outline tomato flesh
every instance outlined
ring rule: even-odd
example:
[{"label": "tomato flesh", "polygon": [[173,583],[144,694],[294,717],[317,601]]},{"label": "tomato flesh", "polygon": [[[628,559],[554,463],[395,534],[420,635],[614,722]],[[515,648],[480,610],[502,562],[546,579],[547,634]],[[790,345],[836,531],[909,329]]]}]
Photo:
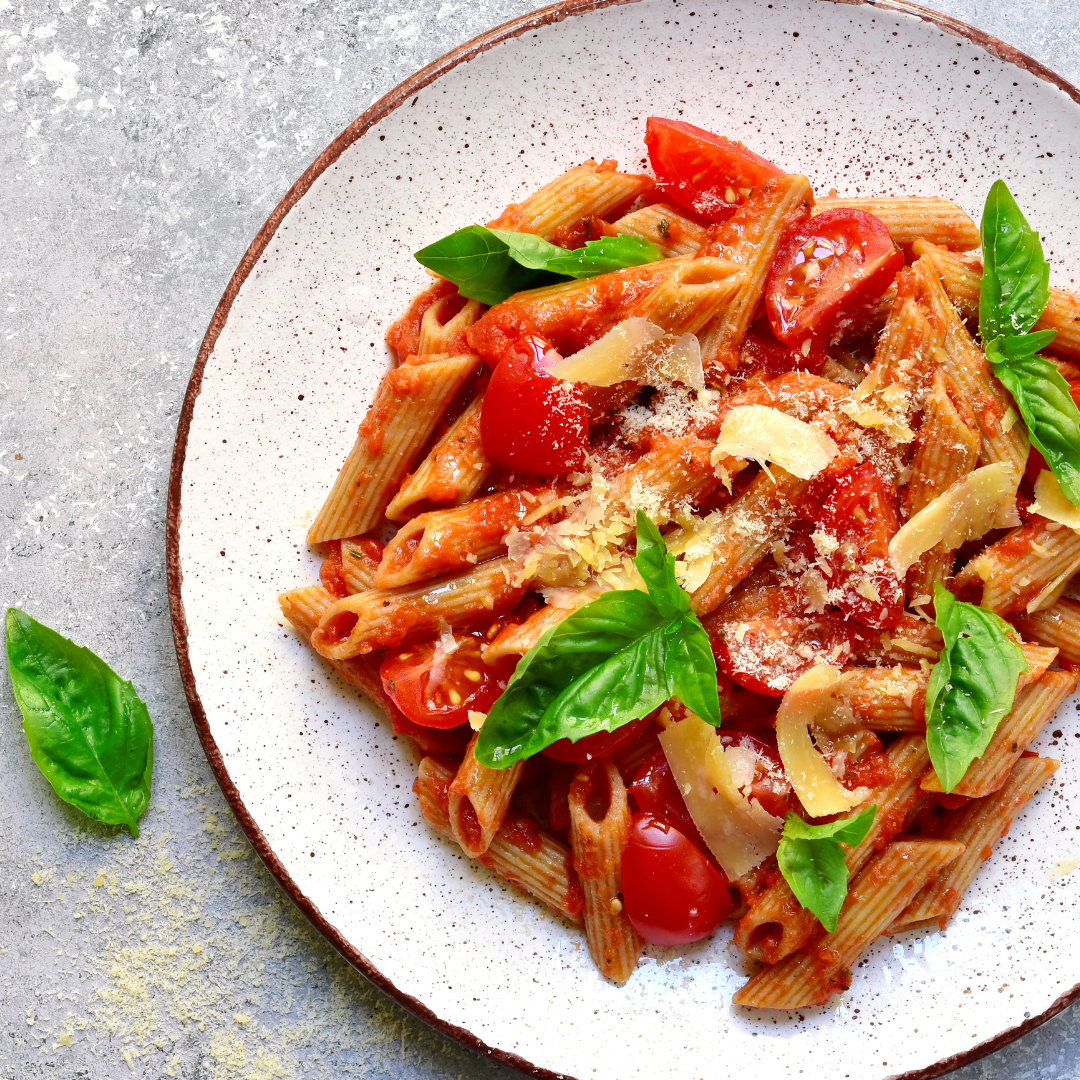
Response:
[{"label": "tomato flesh", "polygon": [[799,346],[808,339],[829,337],[842,313],[863,299],[883,292],[903,265],[904,257],[881,220],[861,210],[841,208],[825,211],[794,231],[779,247],[765,284],[765,308],[775,336],[790,345]]},{"label": "tomato flesh", "polygon": [[637,932],[648,942],[660,945],[678,945],[700,940],[713,931],[734,910],[727,881],[680,831],[651,814],[639,813],[633,818],[628,845],[623,854],[622,877],[624,911]]},{"label": "tomato flesh", "polygon": [[567,738],[560,739],[546,747],[542,752],[546,756],[556,761],[576,763],[613,756],[634,743],[648,728],[652,722],[652,715],[629,723],[611,732],[597,732],[574,742]]},{"label": "tomato flesh", "polygon": [[384,690],[409,720],[425,728],[448,729],[467,723],[469,711],[487,712],[504,690],[513,670],[513,663],[505,660],[490,665],[483,662],[478,639],[470,635],[455,637],[457,647],[453,652],[437,655],[438,641],[428,641],[392,650],[381,665],[380,674]]},{"label": "tomato flesh", "polygon": [[865,462],[839,477],[833,491],[826,499],[818,518],[820,533],[824,534],[821,558],[831,570],[828,580],[831,592],[840,590],[835,604],[843,614],[867,626],[879,629],[896,627],[904,614],[904,592],[889,559],[888,544],[899,528],[895,487],[884,480],[872,462]]},{"label": "tomato flesh", "polygon": [[794,796],[792,785],[787,777],[777,748],[763,737],[750,732],[734,730],[719,731],[720,742],[725,748],[738,747],[752,752],[756,758],[754,775],[747,793],[749,797],[756,800],[768,814],[782,818],[793,808]]},{"label": "tomato flesh", "polygon": [[651,163],[664,195],[680,206],[710,221],[721,222],[730,217],[763,180],[782,173],[775,165],[740,144],[685,122],[648,117],[645,139]]},{"label": "tomato flesh", "polygon": [[581,469],[584,465],[588,446],[588,409],[579,391],[570,384],[551,376],[545,369],[545,356],[551,354],[550,346],[540,337],[529,335],[518,340],[506,350],[492,374],[481,410],[481,440],[485,455],[496,465],[509,470],[547,476],[558,475]]},{"label": "tomato flesh", "polygon": [[628,787],[628,791],[638,811],[648,814],[674,827],[703,853],[708,850],[686,807],[663,749],[658,747],[644,762]]}]

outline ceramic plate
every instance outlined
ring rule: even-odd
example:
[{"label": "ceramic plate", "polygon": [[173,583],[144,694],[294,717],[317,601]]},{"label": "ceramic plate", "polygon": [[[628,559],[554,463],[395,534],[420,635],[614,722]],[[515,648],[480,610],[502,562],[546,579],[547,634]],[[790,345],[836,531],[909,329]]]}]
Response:
[{"label": "ceramic plate", "polygon": [[195,722],[222,787],[260,854],[281,885],[328,939],[379,985],[440,1029],[525,1071],[585,1078],[691,1078],[756,1071],[766,1054],[776,1074],[868,1080],[898,1074],[936,1075],[1012,1039],[1069,1003],[1080,981],[1079,874],[1050,881],[1050,868],[1080,852],[1072,801],[1080,797],[1080,720],[1072,703],[1063,707],[1038,749],[1065,759],[1054,784],[1028,807],[979,876],[947,933],[910,933],[881,941],[860,960],[852,989],[829,1006],[790,1015],[737,1010],[729,1000],[745,976],[725,929],[697,947],[648,950],[631,982],[619,989],[598,977],[580,935],[517,894],[423,825],[411,791],[416,758],[357,694],[336,680],[279,617],[276,594],[317,580],[319,563],[303,542],[389,360],[383,333],[426,280],[411,253],[459,226],[492,218],[505,205],[586,157],[616,157],[632,171],[643,164],[646,115],[677,117],[732,136],[791,171],[806,172],[818,192],[943,194],[977,216],[991,180],[1002,175],[1043,234],[1056,285],[1068,285],[1080,268],[1077,157],[1080,94],[1034,62],[972,30],[916,8],[792,0],[645,0],[639,3],[565,3],[493,31],[419,73],[364,114],[317,159],[275,211],[243,260],[210,326],[188,391],[177,439],[170,496],[169,570],[177,650]]}]

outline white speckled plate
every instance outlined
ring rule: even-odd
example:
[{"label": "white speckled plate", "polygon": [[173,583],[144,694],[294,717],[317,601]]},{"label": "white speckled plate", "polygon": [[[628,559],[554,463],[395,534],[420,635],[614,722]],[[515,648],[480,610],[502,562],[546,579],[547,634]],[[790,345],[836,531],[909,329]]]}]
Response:
[{"label": "white speckled plate", "polygon": [[579,935],[516,894],[424,826],[410,790],[416,761],[365,701],[334,678],[278,616],[277,592],[317,580],[318,561],[304,544],[305,528],[326,494],[388,360],[382,334],[426,280],[410,253],[460,225],[490,219],[504,205],[586,157],[617,157],[631,169],[644,163],[642,137],[647,114],[679,117],[740,139],[789,170],[807,172],[819,192],[946,194],[977,216],[988,184],[1002,174],[1044,236],[1057,284],[1069,284],[1080,265],[1076,248],[1080,94],[1032,61],[970,29],[914,7],[842,4],[816,0],[647,0],[563,4],[493,31],[424,70],[365,113],[303,175],[251,245],[214,317],[194,371],[178,433],[170,493],[169,574],[178,654],[195,721],[220,783],[265,863],[322,932],[365,973],[423,1017],[461,1040],[528,1072],[596,1078],[688,1078],[756,1072],[865,1080],[905,1073],[932,1076],[999,1046],[1058,1010],[1080,991],[1079,874],[1048,881],[1047,870],[1080,850],[1072,803],[1080,794],[1080,722],[1070,702],[1039,745],[1066,758],[1054,784],[1028,807],[978,878],[947,933],[901,935],[876,945],[859,963],[852,989],[830,1006],[793,1015],[739,1011],[729,999],[744,977],[725,930],[694,948],[650,951],[621,990],[599,979]]}]

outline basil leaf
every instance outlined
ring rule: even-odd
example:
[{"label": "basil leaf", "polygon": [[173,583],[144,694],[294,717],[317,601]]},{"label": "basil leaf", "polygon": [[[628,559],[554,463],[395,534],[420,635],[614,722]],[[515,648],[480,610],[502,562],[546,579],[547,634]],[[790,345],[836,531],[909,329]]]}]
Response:
[{"label": "basil leaf", "polygon": [[789,811],[785,818],[784,829],[777,851],[779,869],[799,903],[814,914],[829,933],[836,932],[840,912],[848,891],[848,871],[841,842],[853,848],[864,840],[876,816],[876,806],[870,806],[857,816],[820,825],[811,825]]},{"label": "basil leaf", "polygon": [[674,579],[674,564],[656,527],[639,511],[636,565],[650,591],[611,591],[579,609],[543,635],[519,663],[502,696],[493,704],[480,730],[474,752],[478,761],[491,768],[503,768],[533,755],[560,738],[577,740],[600,731],[613,731],[627,723],[643,717],[674,696],[708,722],[719,726],[720,714],[715,661],[706,632],[689,608],[689,600]]},{"label": "basil leaf", "polygon": [[[456,285],[461,295],[491,306],[498,304],[517,292],[557,281],[558,277],[522,263],[515,258],[507,243],[491,230],[475,225],[461,229],[415,253],[418,262]],[[521,250],[528,251],[527,240]],[[547,244],[539,237],[534,237],[542,244]]]},{"label": "basil leaf", "polygon": [[1004,182],[999,179],[991,187],[986,200],[981,225],[984,267],[980,292],[979,327],[984,345],[1002,336],[1024,334],[1032,328],[1042,314],[1049,300],[1049,263],[1045,260],[1039,235],[1027,222]]},{"label": "basil leaf", "polygon": [[536,234],[499,230],[473,225],[459,230],[416,253],[414,257],[424,266],[457,285],[460,295],[494,306],[517,292],[570,278],[583,278],[663,259],[663,253],[651,243],[632,236],[604,237],[572,251],[553,245]]},{"label": "basil leaf", "polygon": [[927,740],[931,761],[945,793],[953,791],[973,761],[983,754],[1000,722],[1012,709],[1019,675],[1029,670],[1022,650],[1009,636],[1010,627],[998,615],[970,603],[958,601],[939,583],[934,584],[935,621],[944,638],[943,650],[929,677],[926,696]]},{"label": "basil leaf", "polygon": [[149,714],[130,682],[122,679],[89,649],[79,647],[18,609],[9,608],[6,619],[7,654],[12,687],[23,718],[23,726],[33,759],[59,796],[99,822],[127,825],[133,836],[138,836],[137,820],[148,806],[153,758],[153,727]]},{"label": "basil leaf", "polygon": [[662,260],[664,255],[658,247],[641,238],[625,234],[613,237],[607,236],[588,242],[581,248],[561,252],[560,256],[547,262],[544,269],[573,278],[583,278],[611,272],[627,267],[645,264]]},{"label": "basil leaf", "polygon": [[1080,505],[1080,411],[1071,395],[1069,385],[1052,362],[1030,352],[1039,346],[1033,339],[1042,338],[1047,331],[1019,337],[1008,337],[995,340],[985,351],[994,373],[1011,394],[1022,416],[1032,443],[1045,459],[1067,498],[1075,505]]}]

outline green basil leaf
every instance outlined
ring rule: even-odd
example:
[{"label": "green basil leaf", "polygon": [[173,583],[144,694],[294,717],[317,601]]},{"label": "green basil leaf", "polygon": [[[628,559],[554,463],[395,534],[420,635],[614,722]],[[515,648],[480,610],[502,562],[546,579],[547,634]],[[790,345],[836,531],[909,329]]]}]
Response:
[{"label": "green basil leaf", "polygon": [[9,672],[32,757],[59,796],[99,822],[127,825],[133,836],[138,836],[137,821],[149,804],[153,751],[153,727],[149,714],[130,682],[122,679],[89,649],[79,647],[18,609],[9,608],[6,619],[6,638]]},{"label": "green basil leaf", "polygon": [[777,851],[779,869],[799,903],[816,916],[828,932],[836,932],[839,915],[848,891],[848,872],[841,842],[853,848],[864,840],[876,816],[876,806],[870,806],[855,817],[813,826],[789,811],[785,818],[784,829]]},{"label": "green basil leaf", "polygon": [[490,229],[485,230],[506,244],[511,258],[522,266],[530,269],[539,270],[548,269],[550,263],[568,254],[568,250],[552,244],[536,234],[532,233]]},{"label": "green basil leaf", "polygon": [[650,595],[663,617],[690,611],[689,597],[677,582],[675,574],[675,559],[668,554],[666,545],[658,529],[644,513],[638,510],[636,525],[637,548],[634,563],[646,585]]},{"label": "green basil leaf", "polygon": [[635,590],[608,592],[578,610],[543,635],[519,663],[503,694],[494,702],[479,733],[474,755],[481,763],[493,768],[504,768],[539,751],[562,736],[577,739],[602,728],[605,717],[590,718],[598,722],[587,731],[558,730],[545,723],[546,713],[564,691],[588,672],[628,649],[663,624],[663,619],[647,594]]},{"label": "green basil leaf", "polygon": [[627,267],[645,264],[662,260],[664,255],[659,248],[644,239],[625,234],[613,237],[607,236],[588,242],[581,248],[563,252],[544,265],[547,270],[573,278],[583,278],[611,272]]},{"label": "green basil leaf", "polygon": [[929,677],[926,697],[927,741],[931,761],[945,793],[951,792],[961,780],[971,763],[983,754],[1001,720],[1012,710],[1019,675],[1029,670],[1022,650],[1009,636],[1010,627],[998,615],[975,605],[957,600],[939,583],[935,583],[934,599],[937,625],[943,636],[945,646]]},{"label": "green basil leaf", "polygon": [[[1080,411],[1071,395],[1069,385],[1052,362],[1030,352],[1031,344],[1028,340],[1010,336],[992,341],[986,352],[994,373],[1011,394],[1024,421],[1032,443],[1044,457],[1067,498],[1076,505],[1080,505]],[[1026,339],[1042,338],[1049,331],[1027,335]]]},{"label": "green basil leaf", "polygon": [[577,741],[596,732],[614,730],[649,713],[674,696],[703,719],[718,727],[721,722],[715,660],[706,631],[689,609],[689,599],[674,579],[674,561],[655,525],[639,511],[636,565],[649,591],[621,591],[606,593],[578,610],[544,635],[519,663],[502,696],[491,706],[473,750],[478,761],[491,768],[505,768],[564,737]]},{"label": "green basil leaf", "polygon": [[[473,225],[459,230],[417,252],[414,257],[424,266],[457,285],[460,295],[492,306],[502,302],[514,293],[560,280],[557,276],[521,263],[514,255],[507,243],[491,230]],[[526,252],[530,241],[525,241],[520,250]],[[547,244],[539,237],[533,237],[541,244]],[[530,234],[514,234],[524,237]]]},{"label": "green basil leaf", "polygon": [[984,266],[980,292],[979,319],[980,332],[984,345],[1002,336],[1023,334],[1030,330],[1042,314],[1049,299],[1049,265],[1045,259],[1038,234],[1027,222],[1004,182],[999,179],[991,187],[986,200],[981,225]]}]

